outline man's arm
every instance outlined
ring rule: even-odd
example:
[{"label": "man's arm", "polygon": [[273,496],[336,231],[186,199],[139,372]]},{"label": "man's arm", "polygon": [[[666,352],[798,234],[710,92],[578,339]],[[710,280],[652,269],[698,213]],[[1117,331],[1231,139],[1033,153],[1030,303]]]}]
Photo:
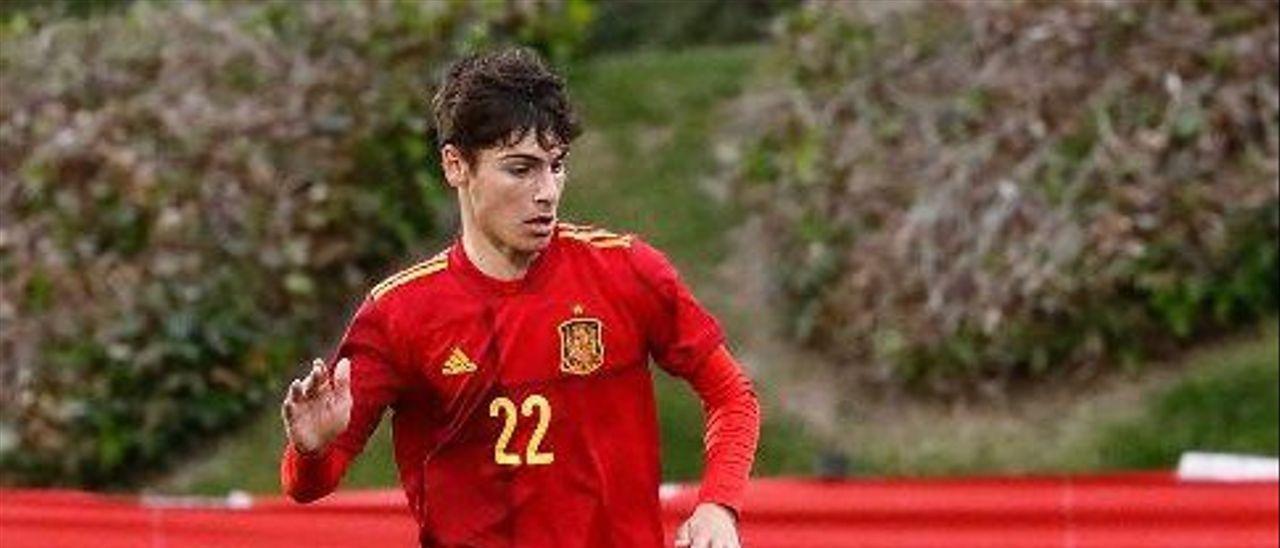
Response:
[{"label": "man's arm", "polygon": [[293,381],[282,405],[282,415],[288,442],[281,460],[281,483],[284,493],[299,502],[310,502],[331,493],[337,486],[350,463],[362,449],[378,423],[384,410],[398,395],[401,383],[392,366],[384,322],[372,301],[366,301],[357,313],[339,346],[337,354],[343,358],[333,367],[327,367],[318,359],[307,378]]},{"label": "man's arm", "polygon": [[698,505],[693,514],[676,533],[676,547],[735,546],[739,545],[736,522],[758,442],[760,423],[760,407],[751,383],[727,349],[722,344],[686,379],[702,400],[705,414],[705,464]]},{"label": "man's arm", "polygon": [[702,401],[705,414],[705,470],[699,496],[700,502],[714,502],[733,510],[735,514],[740,510],[742,495],[746,486],[758,443],[760,424],[760,407],[751,382],[726,347],[720,346],[707,358],[706,362],[687,379]]},{"label": "man's arm", "polygon": [[704,548],[711,546],[738,546],[736,522],[759,436],[759,404],[749,381],[724,345],[724,334],[717,321],[694,297],[671,264],[660,252],[636,238],[633,242],[629,256],[633,268],[644,289],[636,304],[640,316],[645,319],[647,339],[653,356],[665,370],[689,382],[702,400],[706,414],[705,471],[697,509],[677,532],[677,546]]}]

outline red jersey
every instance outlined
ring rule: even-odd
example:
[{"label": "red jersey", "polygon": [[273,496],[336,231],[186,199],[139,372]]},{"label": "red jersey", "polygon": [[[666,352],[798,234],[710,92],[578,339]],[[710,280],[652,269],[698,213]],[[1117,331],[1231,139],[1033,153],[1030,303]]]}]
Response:
[{"label": "red jersey", "polygon": [[[314,500],[332,491],[352,457],[359,453],[386,408],[392,409],[395,456],[409,506],[420,526],[422,546],[661,546],[659,434],[649,361],[650,355],[671,374],[690,379],[724,342],[720,326],[692,296],[664,256],[634,236],[561,223],[550,243],[519,281],[496,281],[477,270],[458,242],[435,257],[390,277],[374,288],[353,319],[336,353],[352,361],[353,408],[348,429],[316,455],[303,455],[289,447],[281,467],[285,491],[300,501]],[[699,389],[709,409],[730,400],[743,402],[743,383],[750,400],[733,428],[741,432],[730,449],[708,447],[708,467],[717,453],[736,453],[733,470],[704,485],[703,498],[736,509],[758,432],[758,409],[748,381],[722,376],[702,384],[730,387],[711,398],[711,388]],[[712,414],[709,435],[718,428]]]}]

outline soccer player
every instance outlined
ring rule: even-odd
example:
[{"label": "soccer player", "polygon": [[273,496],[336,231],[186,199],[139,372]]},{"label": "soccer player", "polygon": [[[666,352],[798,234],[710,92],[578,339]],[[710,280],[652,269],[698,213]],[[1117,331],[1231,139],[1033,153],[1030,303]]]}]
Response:
[{"label": "soccer player", "polygon": [[332,492],[387,408],[391,409],[398,473],[423,546],[661,547],[659,438],[649,359],[689,383],[701,399],[706,413],[705,472],[695,510],[676,533],[676,546],[711,548],[738,547],[737,515],[758,439],[759,406],[751,384],[725,346],[721,328],[691,294],[666,258],[638,237],[559,221],[557,209],[566,179],[566,155],[580,129],[562,82],[529,50],[511,49],[466,58],[453,65],[432,103],[445,179],[457,194],[462,234],[440,254],[387,278],[370,290],[329,362],[316,360],[309,374],[292,382],[281,408],[288,440],[281,463],[282,489],[296,501],[309,502]]}]

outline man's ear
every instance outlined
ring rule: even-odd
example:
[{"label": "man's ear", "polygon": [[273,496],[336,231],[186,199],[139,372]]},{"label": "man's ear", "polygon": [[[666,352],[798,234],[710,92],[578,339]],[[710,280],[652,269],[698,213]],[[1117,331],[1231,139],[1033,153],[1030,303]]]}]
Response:
[{"label": "man's ear", "polygon": [[441,158],[441,166],[447,183],[452,187],[457,188],[465,183],[468,177],[469,165],[459,149],[451,144],[447,144],[440,148]]}]

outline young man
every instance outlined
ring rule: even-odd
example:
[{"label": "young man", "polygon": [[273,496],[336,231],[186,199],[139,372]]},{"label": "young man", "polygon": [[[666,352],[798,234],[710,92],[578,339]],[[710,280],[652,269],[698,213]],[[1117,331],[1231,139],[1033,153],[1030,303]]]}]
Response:
[{"label": "young man", "polygon": [[288,440],[281,467],[283,489],[294,499],[304,503],[330,494],[388,407],[393,410],[395,457],[411,511],[419,523],[421,546],[601,547],[661,545],[659,440],[649,358],[691,384],[706,408],[706,463],[698,507],[676,533],[676,546],[737,547],[736,517],[758,439],[759,407],[750,383],[725,347],[720,326],[695,300],[663,255],[636,237],[557,220],[569,145],[580,131],[561,80],[528,50],[514,49],[464,59],[451,68],[433,103],[445,179],[457,194],[462,226],[460,238],[435,257],[395,274],[373,288],[352,321],[330,366],[319,359],[305,378],[293,381],[281,408]]}]

